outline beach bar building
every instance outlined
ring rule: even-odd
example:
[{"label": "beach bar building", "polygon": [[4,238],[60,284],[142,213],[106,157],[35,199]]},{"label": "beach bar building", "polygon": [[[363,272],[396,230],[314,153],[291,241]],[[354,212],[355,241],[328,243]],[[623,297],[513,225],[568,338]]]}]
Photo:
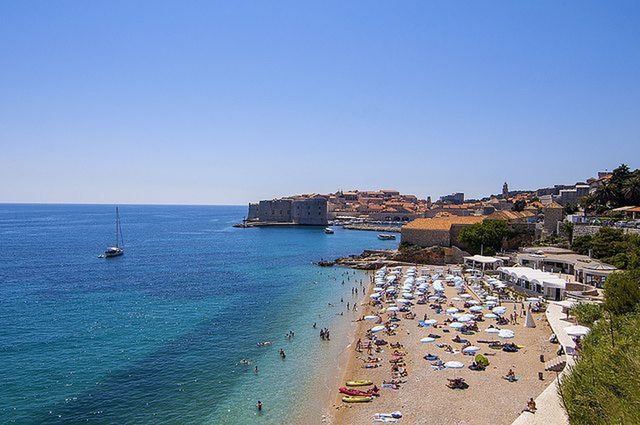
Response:
[{"label": "beach bar building", "polygon": [[528,267],[498,267],[501,279],[528,292],[543,296],[546,298],[558,301],[563,299],[567,286],[567,281],[552,273],[546,272]]},{"label": "beach bar building", "polygon": [[495,270],[499,267],[503,266],[503,260],[495,257],[478,255],[464,257],[464,264],[475,269],[480,267],[483,271],[486,270]]}]

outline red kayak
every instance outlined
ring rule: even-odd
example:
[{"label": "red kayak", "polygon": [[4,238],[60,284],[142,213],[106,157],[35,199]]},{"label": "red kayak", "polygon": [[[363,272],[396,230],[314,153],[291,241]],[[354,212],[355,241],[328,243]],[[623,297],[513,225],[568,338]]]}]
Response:
[{"label": "red kayak", "polygon": [[371,390],[367,391],[363,391],[355,389],[353,389],[345,387],[339,387],[339,392],[347,395],[354,396],[367,396],[378,395],[378,393],[373,393]]}]

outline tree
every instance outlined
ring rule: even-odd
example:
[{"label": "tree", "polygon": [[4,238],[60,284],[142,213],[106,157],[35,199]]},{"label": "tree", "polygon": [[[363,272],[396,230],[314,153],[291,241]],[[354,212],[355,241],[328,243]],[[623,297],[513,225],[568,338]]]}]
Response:
[{"label": "tree", "polygon": [[564,211],[565,215],[569,215],[573,214],[578,211],[578,205],[574,204],[568,204],[564,207]]},{"label": "tree", "polygon": [[580,303],[571,309],[571,314],[576,317],[577,322],[581,325],[585,326],[590,327],[598,320],[602,317],[603,313],[601,305],[597,304],[585,303]]},{"label": "tree", "polygon": [[526,201],[523,199],[519,199],[521,200],[517,200],[513,205],[512,210],[518,212],[519,212],[523,211],[526,205]]},{"label": "tree", "polygon": [[472,253],[476,254],[481,252],[481,247],[485,247],[483,253],[491,255],[500,250],[505,239],[509,237],[512,233],[508,226],[507,222],[503,220],[486,220],[481,223],[474,224],[466,227],[461,230],[458,238]]},{"label": "tree", "polygon": [[614,273],[608,277],[605,283],[604,294],[604,301],[603,305],[604,309],[614,315],[622,315],[630,313],[636,310],[637,306],[640,305],[640,269]]}]

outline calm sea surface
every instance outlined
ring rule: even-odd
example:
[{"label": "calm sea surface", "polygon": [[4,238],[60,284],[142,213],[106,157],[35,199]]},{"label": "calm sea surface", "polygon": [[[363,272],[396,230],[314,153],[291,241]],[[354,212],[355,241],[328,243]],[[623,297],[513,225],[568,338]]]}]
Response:
[{"label": "calm sea surface", "polygon": [[[120,208],[126,255],[108,260],[96,258],[114,239],[114,210],[111,206],[81,205],[0,205],[0,400],[0,423],[171,423],[274,424],[284,422],[315,397],[306,390],[323,373],[322,368],[334,361],[337,342],[322,343],[311,325],[334,327],[344,309],[339,299],[351,300],[351,287],[364,276],[351,274],[343,286],[345,269],[315,267],[311,262],[359,252],[366,248],[396,248],[397,241],[378,241],[375,232],[346,231],[337,227],[335,235],[325,235],[321,228],[239,229],[231,227],[246,214],[246,207],[124,206]],[[254,407],[257,400],[263,400],[264,412],[258,416]],[[257,341],[275,341],[272,347],[256,347]],[[291,342],[283,337],[290,329],[297,333]],[[277,354],[284,347],[288,357],[283,362]],[[242,358],[251,360],[249,367],[239,363]]]}]

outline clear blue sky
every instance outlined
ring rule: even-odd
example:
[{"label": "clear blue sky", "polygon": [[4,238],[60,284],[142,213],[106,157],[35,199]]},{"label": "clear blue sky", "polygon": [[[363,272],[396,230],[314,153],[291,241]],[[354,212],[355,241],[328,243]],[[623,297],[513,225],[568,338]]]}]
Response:
[{"label": "clear blue sky", "polygon": [[200,1],[0,1],[0,202],[213,203],[235,204],[299,192],[327,192],[339,189],[393,188],[422,196],[464,191],[469,197],[498,192],[506,178],[512,189],[534,188],[555,183],[572,183],[623,162],[640,167],[640,1],[410,1],[226,2]]}]

